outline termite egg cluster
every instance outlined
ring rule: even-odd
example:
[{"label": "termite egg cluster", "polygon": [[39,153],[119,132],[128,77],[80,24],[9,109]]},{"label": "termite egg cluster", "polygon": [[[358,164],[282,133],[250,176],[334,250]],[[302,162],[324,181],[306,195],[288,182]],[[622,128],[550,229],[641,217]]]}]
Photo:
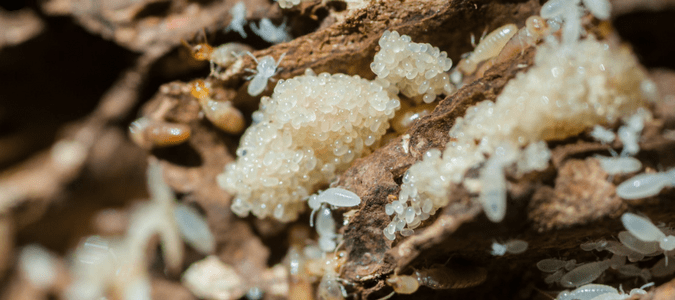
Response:
[{"label": "termite egg cluster", "polygon": [[398,99],[392,99],[381,85],[355,76],[323,73],[316,75],[311,72],[278,83],[271,97],[263,97],[260,110],[253,114],[254,124],[245,131],[237,152],[237,161],[226,166],[224,173],[218,177],[218,185],[234,195],[232,210],[241,217],[251,212],[260,218],[271,216],[279,220],[288,221],[295,219],[300,211],[304,210],[304,200],[315,191],[315,186],[328,183],[340,172],[346,169],[354,159],[363,155],[387,130],[389,121],[400,106]]},{"label": "termite egg cluster", "polygon": [[[580,133],[598,124],[610,123],[622,117],[628,117],[647,104],[650,96],[640,88],[647,79],[632,53],[589,37],[572,46],[564,46],[551,39],[538,48],[533,67],[525,73],[521,73],[508,83],[495,102],[484,101],[468,109],[464,117],[458,118],[450,131],[451,140],[444,151],[431,150],[426,153],[423,160],[413,165],[404,176],[399,199],[388,205],[387,214],[397,213],[388,227],[384,229],[386,238],[393,239],[397,230],[406,235],[411,233],[403,228],[413,229],[437,210],[448,204],[450,183],[461,184],[464,180],[464,175],[470,168],[481,167],[477,197],[489,218],[498,223],[505,213],[506,197],[506,183],[504,179],[504,168],[515,164],[518,175],[547,167],[550,154],[543,141],[560,140]],[[527,151],[528,147],[538,144],[535,151]],[[525,147],[526,156],[520,147]],[[580,68],[586,71],[579,73]]]},{"label": "termite egg cluster", "polygon": [[379,78],[387,81],[398,88],[405,96],[422,100],[426,103],[430,103],[434,101],[437,95],[444,93],[449,94],[454,92],[455,88],[450,82],[447,72],[452,67],[452,60],[447,57],[447,53],[429,44],[412,42],[410,36],[402,35],[395,31],[385,31],[379,41],[380,50],[375,56],[370,68]]}]

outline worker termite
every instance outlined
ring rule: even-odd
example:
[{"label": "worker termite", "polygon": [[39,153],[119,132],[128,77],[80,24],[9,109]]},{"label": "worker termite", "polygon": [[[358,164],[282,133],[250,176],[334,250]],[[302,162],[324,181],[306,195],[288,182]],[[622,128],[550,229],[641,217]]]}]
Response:
[{"label": "worker termite", "polygon": [[467,58],[461,60],[457,67],[461,71],[465,74],[473,73],[476,69],[479,63],[498,55],[501,50],[513,35],[515,35],[518,29],[515,24],[507,24],[493,31],[484,38],[476,47]]},{"label": "worker termite", "polygon": [[509,39],[500,49],[495,50],[499,52],[492,58],[483,63],[476,73],[478,77],[483,76],[484,72],[491,67],[495,65],[506,61],[513,58],[520,52],[521,56],[526,48],[534,45],[550,32],[550,29],[545,20],[538,16],[530,16],[526,21],[526,26],[518,30],[518,32]]},{"label": "worker termite", "polygon": [[430,104],[424,104],[413,106],[411,106],[404,101],[401,101],[401,108],[390,122],[391,126],[396,132],[400,134],[405,133],[411,126],[414,122],[427,115],[431,113],[434,109],[436,105]]},{"label": "worker termite", "polygon": [[[671,235],[667,235],[660,229],[653,224],[649,219],[630,213],[624,213],[621,218],[622,222],[628,231],[636,238],[644,242],[658,242],[659,247],[664,251],[664,254],[675,249],[675,236]],[[648,243],[640,246],[642,250],[647,251],[651,248]]]},{"label": "worker termite", "polygon": [[578,266],[562,277],[559,282],[562,286],[567,287],[577,287],[586,284],[590,283],[599,277],[606,270],[610,267],[611,263],[609,259],[601,261],[589,263]]},{"label": "worker termite", "polygon": [[183,143],[190,137],[191,131],[189,126],[182,124],[159,121],[154,121],[147,117],[142,117],[131,123],[129,127],[130,137],[136,144],[144,148],[149,149],[155,147],[164,147],[176,145]]},{"label": "worker termite", "polygon": [[198,101],[207,119],[217,127],[226,132],[232,134],[238,134],[242,132],[245,127],[245,121],[242,113],[232,105],[230,101],[215,101],[210,96],[210,84],[202,80],[197,80],[191,84],[191,93]]},{"label": "worker termite", "polygon": [[629,294],[624,293],[622,289],[620,291],[613,287],[600,284],[588,284],[580,287],[572,291],[562,291],[556,298],[556,300],[571,300],[575,299],[582,300],[618,300],[631,298],[635,295],[643,295],[647,293],[644,289],[655,284],[652,282],[635,289],[631,290]]},{"label": "worker termite", "polygon": [[232,42],[230,43],[226,43],[214,48],[205,41],[194,46],[189,45],[186,41],[182,40],[183,44],[190,49],[192,57],[196,60],[201,61],[209,61],[212,75],[216,74],[221,68],[226,68],[231,65],[242,55],[246,52],[252,50],[252,48],[244,44]]},{"label": "worker termite", "polygon": [[285,53],[281,55],[278,61],[275,61],[272,56],[264,56],[259,60],[248,51],[247,54],[252,57],[257,64],[256,70],[250,69],[246,69],[247,71],[255,73],[255,74],[248,78],[253,78],[250,83],[247,90],[248,94],[252,96],[257,96],[261,94],[265,89],[267,85],[269,79],[276,74],[278,66],[285,56]]},{"label": "worker termite", "polygon": [[447,267],[443,265],[434,265],[434,266],[417,270],[411,275],[394,275],[389,277],[385,282],[392,287],[397,294],[412,294],[421,286],[426,286],[433,289],[459,289],[472,287],[481,284],[487,277],[487,271],[483,268],[479,267],[459,266]]},{"label": "worker termite", "polygon": [[514,254],[518,254],[522,253],[527,250],[528,246],[527,242],[520,240],[509,240],[506,244],[501,244],[494,241],[492,245],[492,250],[491,254],[495,256],[502,256],[507,253]]}]

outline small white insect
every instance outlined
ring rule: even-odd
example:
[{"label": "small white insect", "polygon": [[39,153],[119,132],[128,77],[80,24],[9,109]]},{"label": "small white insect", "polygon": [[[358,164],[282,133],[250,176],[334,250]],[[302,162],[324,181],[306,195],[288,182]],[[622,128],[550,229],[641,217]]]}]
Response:
[{"label": "small white insect", "polygon": [[632,250],[646,255],[655,253],[655,252],[659,251],[659,247],[657,242],[646,242],[639,239],[629,232],[627,231],[621,231],[618,235],[619,239],[623,245]]},{"label": "small white insect", "polygon": [[324,274],[318,287],[317,292],[318,299],[323,300],[343,300],[348,297],[348,294],[341,282],[347,282],[340,278],[337,271],[339,262],[338,264],[337,258],[328,258],[324,265]]},{"label": "small white insect", "polygon": [[504,144],[496,149],[494,154],[488,160],[480,171],[479,179],[481,183],[482,188],[479,194],[479,200],[487,217],[493,222],[500,222],[504,217],[506,212],[507,188],[507,184],[504,172],[504,167],[513,162],[517,157],[516,152],[510,144]]},{"label": "small white insect", "polygon": [[313,226],[313,217],[316,212],[321,208],[322,204],[328,204],[335,207],[351,207],[359,205],[361,201],[360,197],[356,194],[352,192],[345,189],[339,188],[329,188],[322,192],[313,195],[309,197],[308,202],[309,207],[313,210],[310,216],[310,226],[314,227]]},{"label": "small white insect", "polygon": [[286,28],[286,23],[285,21],[277,27],[268,18],[264,18],[260,20],[260,28],[254,22],[250,26],[254,33],[255,33],[267,42],[275,44],[292,40],[292,38],[288,32]]},{"label": "small white insect", "polygon": [[316,228],[317,232],[319,236],[318,244],[320,249],[325,252],[329,252],[335,250],[337,244],[335,240],[337,236],[335,232],[335,222],[332,216],[331,209],[325,206],[321,208],[319,213],[317,217]]},{"label": "small white insect", "polygon": [[549,275],[544,278],[544,282],[547,284],[552,284],[559,281],[565,274],[565,270],[563,269],[561,269]]},{"label": "small white insect", "polygon": [[619,300],[631,298],[633,296],[639,294],[643,295],[647,293],[644,289],[654,285],[654,282],[643,285],[640,288],[632,289],[629,294],[625,294],[621,288],[621,292],[615,288],[610,286],[599,284],[588,284],[580,287],[570,292],[566,291],[561,292],[556,298],[556,300],[574,300],[572,299],[581,300]]},{"label": "small white insect", "polygon": [[629,261],[634,262],[642,260],[644,258],[644,254],[632,250],[621,243],[616,241],[607,241],[607,244],[601,249],[596,249],[599,251],[607,251],[616,255],[627,257]]},{"label": "small white insect", "polygon": [[461,60],[457,68],[465,74],[473,73],[476,69],[478,64],[483,61],[489,59],[498,55],[501,50],[506,44],[512,36],[516,34],[518,30],[517,26],[513,24],[508,24],[494,30],[483,39],[480,42],[466,59]]},{"label": "small white insect", "polygon": [[[568,45],[576,43],[579,39],[583,31],[581,21],[584,11],[580,5],[582,0],[552,0],[543,5],[539,15],[546,19],[555,19],[554,23],[558,23],[562,22],[562,37],[563,43]],[[605,19],[609,18],[611,6],[606,0],[583,0],[583,3],[589,11],[599,19]]]},{"label": "small white insect", "polygon": [[613,254],[610,260],[610,267],[613,269],[618,269],[626,265],[626,256],[621,255],[617,254]]},{"label": "small white insect", "polygon": [[495,256],[502,256],[507,253],[514,254],[518,254],[522,253],[527,250],[528,244],[526,241],[518,240],[510,240],[504,244],[497,243],[493,241],[491,254]]},{"label": "small white insect", "polygon": [[[651,273],[653,277],[663,277],[671,275],[675,272],[675,264],[672,263],[667,265],[668,257],[665,257],[660,260],[653,266],[650,269],[650,273]],[[675,259],[671,254],[670,258]]]},{"label": "small white insect", "polygon": [[259,60],[249,52],[246,53],[255,60],[257,64],[256,70],[246,69],[247,71],[255,73],[255,75],[252,75],[253,78],[250,83],[247,90],[249,95],[253,96],[257,96],[262,93],[265,89],[267,85],[269,79],[276,74],[278,66],[285,56],[285,53],[281,55],[277,63],[272,56],[264,56]]},{"label": "small white insect", "polygon": [[658,195],[663,188],[675,186],[675,169],[672,169],[666,172],[656,173],[645,173],[637,175],[620,184],[616,189],[616,194],[621,198],[630,200],[643,198]]},{"label": "small white insect", "polygon": [[591,250],[602,251],[607,246],[608,242],[603,239],[602,239],[595,241],[591,241],[583,243],[580,246],[582,250],[587,251],[593,251]]},{"label": "small white insect", "polygon": [[550,273],[555,272],[561,269],[572,270],[576,265],[576,259],[568,260],[563,260],[551,258],[552,259],[544,259],[540,261],[536,264],[537,267],[540,271]]},{"label": "small white insect", "polygon": [[632,157],[625,156],[613,157],[608,157],[596,155],[595,158],[600,162],[600,166],[610,175],[614,175],[630,173],[637,172],[642,168],[642,164],[639,160]]},{"label": "small white insect", "polygon": [[661,249],[668,251],[675,249],[675,236],[665,234],[648,219],[631,213],[624,213],[621,218],[624,225],[629,232],[637,238],[645,242],[658,242]]},{"label": "small white insect", "polygon": [[589,263],[581,265],[572,270],[568,273],[563,276],[560,280],[560,284],[565,287],[577,287],[586,284],[590,283],[599,277],[603,272],[609,268],[611,263],[609,259],[601,261]]},{"label": "small white insect", "polygon": [[616,137],[616,134],[610,130],[603,127],[599,125],[595,125],[593,129],[590,134],[593,138],[600,142],[604,144],[610,143],[614,141]]},{"label": "small white insect", "polygon": [[209,254],[215,251],[216,244],[215,239],[208,226],[206,219],[194,208],[190,206],[182,204],[177,204],[174,210],[174,218],[185,241],[195,249],[203,254]]},{"label": "small white insect", "polygon": [[619,273],[625,276],[634,277],[640,277],[647,282],[647,281],[651,280],[652,276],[650,270],[645,268],[646,269],[641,269],[634,264],[629,264],[621,266],[617,269]]},{"label": "small white insect", "polygon": [[241,1],[236,4],[230,9],[230,14],[232,15],[232,19],[229,25],[225,29],[226,32],[233,31],[238,32],[243,38],[247,38],[247,35],[244,29],[244,25],[246,24],[246,7],[243,1]]}]

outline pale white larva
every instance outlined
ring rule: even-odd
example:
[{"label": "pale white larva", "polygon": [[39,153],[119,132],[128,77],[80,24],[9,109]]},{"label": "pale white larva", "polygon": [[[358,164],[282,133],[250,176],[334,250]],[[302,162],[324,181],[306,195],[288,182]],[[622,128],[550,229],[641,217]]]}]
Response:
[{"label": "pale white larva", "polygon": [[629,232],[627,231],[623,231],[618,234],[619,240],[623,245],[632,250],[646,255],[654,253],[659,250],[658,243],[653,241],[651,242],[646,242],[639,239]]},{"label": "pale white larva", "polygon": [[593,129],[590,134],[593,138],[600,142],[604,144],[613,142],[616,138],[616,134],[610,130],[603,127],[599,125],[595,125]]},{"label": "pale white larva", "polygon": [[609,259],[598,262],[588,263],[577,267],[566,274],[560,279],[560,284],[565,287],[575,287],[590,283],[599,277],[603,272],[609,268],[611,263]]},{"label": "pale white larva", "polygon": [[546,259],[539,261],[536,265],[539,270],[543,272],[552,273],[564,268],[568,270],[573,269],[576,264],[576,260],[573,259],[568,261],[557,259],[552,258],[550,259]]},{"label": "pale white larva", "polygon": [[556,300],[574,300],[572,299],[581,300],[618,300],[631,298],[633,296],[638,294],[643,295],[647,293],[644,289],[655,284],[652,282],[644,285],[639,288],[632,289],[628,295],[622,291],[620,292],[615,288],[607,285],[597,284],[588,284],[580,287],[570,292],[566,291],[561,292],[556,298]]},{"label": "pale white larva", "polygon": [[332,206],[339,207],[351,207],[359,205],[361,201],[360,197],[356,194],[350,191],[340,188],[329,188],[322,192],[317,195],[313,195],[309,197],[308,202],[309,207],[313,210],[310,216],[310,226],[313,226],[313,217],[316,211],[318,211],[324,203]]},{"label": "pale white larva", "polygon": [[665,237],[665,234],[654,225],[651,221],[646,218],[637,215],[632,213],[627,212],[622,215],[621,219],[623,224],[627,230],[640,240],[645,241],[657,241]]},{"label": "pale white larva", "polygon": [[226,32],[230,31],[234,31],[239,33],[243,38],[247,38],[247,35],[244,29],[244,25],[246,24],[246,7],[243,1],[239,1],[230,9],[230,13],[232,17],[231,21],[227,28],[224,28]]},{"label": "pale white larva", "polygon": [[670,171],[665,173],[645,173],[637,175],[622,183],[616,188],[616,194],[621,198],[630,200],[643,198],[658,195],[663,188],[675,185],[675,169]]},{"label": "pale white larva", "polygon": [[494,154],[490,157],[481,170],[479,178],[482,188],[479,194],[479,201],[482,205],[485,213],[489,220],[493,222],[499,222],[503,220],[506,212],[507,188],[507,184],[504,172],[504,167],[512,163],[517,157],[517,152],[512,145],[506,143],[497,148]]},{"label": "pale white larva", "polygon": [[495,256],[501,256],[507,253],[514,254],[518,254],[522,253],[527,250],[528,244],[527,242],[520,240],[510,240],[504,244],[497,243],[493,241],[491,254]]},{"label": "pale white larva", "polygon": [[318,195],[318,201],[321,203],[325,203],[329,204],[333,206],[342,207],[351,207],[359,205],[361,201],[360,197],[356,194],[348,190],[340,188],[329,188],[323,192]]},{"label": "pale white larva", "polygon": [[[668,276],[674,273],[675,273],[675,264],[673,263],[668,264],[668,257],[665,257],[660,260],[650,269],[650,273],[651,273],[653,277],[663,277]],[[673,259],[672,255],[670,258]]]},{"label": "pale white larva", "polygon": [[483,39],[481,41],[466,59],[461,60],[458,67],[463,73],[468,74],[473,73],[476,69],[477,65],[481,62],[491,58],[497,56],[499,53],[509,40],[512,37],[517,33],[518,29],[516,25],[512,24],[508,24],[494,30]]},{"label": "pale white larva", "polygon": [[631,173],[639,171],[643,167],[640,161],[632,157],[614,157],[594,156],[600,163],[600,165],[603,169],[606,172],[610,175],[615,175],[622,174]]},{"label": "pale white larva", "polygon": [[206,219],[194,208],[184,204],[177,204],[174,210],[174,218],[183,237],[188,244],[203,254],[211,254],[215,249],[215,239],[208,226]]},{"label": "pale white larva", "polygon": [[621,218],[624,225],[629,232],[637,238],[646,242],[658,242],[661,249],[668,251],[675,249],[675,236],[670,235],[668,236],[664,233],[649,220],[646,218],[630,213],[624,213]]},{"label": "pale white larva", "polygon": [[271,77],[275,75],[278,67],[280,63],[283,59],[285,55],[284,52],[279,59],[277,63],[272,56],[264,56],[259,60],[249,52],[246,53],[253,58],[257,64],[256,70],[246,69],[247,71],[255,73],[249,85],[247,90],[248,94],[252,96],[256,96],[260,94],[265,90],[268,81]]},{"label": "pale white larva", "polygon": [[264,18],[260,20],[260,28],[254,22],[250,26],[253,31],[264,40],[268,42],[273,44],[290,41],[292,38],[287,31],[285,22],[277,27],[268,18]]},{"label": "pale white larva", "polygon": [[634,264],[629,264],[627,265],[623,265],[617,268],[617,271],[621,274],[625,276],[632,277],[640,277],[646,281],[647,281],[651,280],[652,276],[649,270],[650,269],[641,269],[637,266]]},{"label": "pale white larva", "polygon": [[336,246],[336,242],[335,240],[337,236],[335,232],[335,222],[332,216],[330,208],[322,207],[317,217],[316,228],[317,232],[319,236],[318,244],[320,249],[325,252],[329,252],[335,250]]}]

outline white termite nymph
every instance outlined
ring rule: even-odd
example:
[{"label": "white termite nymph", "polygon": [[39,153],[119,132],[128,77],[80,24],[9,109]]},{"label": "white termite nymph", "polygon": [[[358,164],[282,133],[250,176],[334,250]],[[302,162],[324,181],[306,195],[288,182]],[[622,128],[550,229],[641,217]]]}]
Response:
[{"label": "white termite nymph", "polygon": [[308,202],[309,207],[313,210],[310,216],[310,226],[314,227],[313,226],[313,216],[321,207],[325,203],[335,207],[351,207],[359,205],[361,201],[360,197],[356,194],[350,191],[340,188],[329,188],[322,192],[317,195],[313,195],[309,197]]},{"label": "white termite nymph", "polygon": [[633,264],[626,264],[628,265],[623,265],[617,268],[617,271],[621,274],[625,276],[634,277],[641,277],[645,282],[650,281],[652,277],[651,272],[647,269],[640,269],[637,265]]},{"label": "white termite nymph", "polygon": [[174,210],[174,218],[182,235],[186,242],[201,253],[205,254],[209,254],[215,251],[216,244],[215,239],[208,226],[206,218],[199,213],[195,208],[184,204],[177,204]]},{"label": "white termite nymph", "polygon": [[491,254],[495,256],[502,256],[507,253],[514,254],[518,254],[522,253],[527,250],[528,244],[527,242],[520,240],[510,240],[504,244],[497,243],[493,241]]},{"label": "white termite nymph", "polygon": [[230,9],[230,13],[232,17],[230,24],[225,28],[225,32],[234,31],[239,33],[243,38],[247,38],[247,35],[244,29],[244,25],[246,24],[246,7],[243,1],[239,1]]},{"label": "white termite nymph", "polygon": [[606,157],[597,155],[599,156],[594,156],[599,162],[604,171],[610,175],[616,175],[620,174],[633,173],[638,171],[642,168],[642,164],[639,160],[632,157],[625,156],[615,157]]},{"label": "white termite nymph", "polygon": [[568,261],[557,259],[552,258],[550,259],[544,259],[540,261],[536,264],[537,267],[540,271],[550,273],[555,272],[561,269],[572,270],[576,265],[576,259],[568,260]]},{"label": "white termite nymph", "polygon": [[590,133],[590,136],[594,138],[596,140],[604,144],[610,143],[614,141],[616,137],[616,134],[610,130],[603,127],[599,125],[595,125],[593,129]]},{"label": "white termite nymph", "polygon": [[560,284],[565,287],[575,287],[590,283],[599,277],[603,272],[609,268],[611,263],[609,259],[602,261],[584,264],[575,268],[568,273],[563,276],[560,280]]},{"label": "white termite nymph", "polygon": [[331,209],[322,205],[322,207],[317,217],[316,225],[316,229],[319,236],[318,244],[320,249],[325,252],[329,252],[335,250],[337,245],[335,240],[337,236],[335,232],[335,222],[332,216]]},{"label": "white termite nymph", "polygon": [[249,85],[247,90],[249,95],[256,96],[260,94],[266,89],[267,83],[270,78],[276,74],[278,66],[283,59],[285,55],[285,53],[280,56],[280,57],[277,63],[272,56],[264,56],[259,60],[249,52],[246,53],[253,58],[257,64],[256,70],[246,69],[247,71],[255,73]]},{"label": "white termite nymph", "polygon": [[[674,273],[675,273],[675,264],[671,263],[667,264],[668,259],[668,255],[660,260],[650,268],[650,274],[654,277],[663,277],[668,276]],[[671,255],[670,259],[673,259],[672,254]]]},{"label": "white termite nymph", "polygon": [[644,285],[639,288],[632,289],[629,294],[624,293],[622,289],[620,293],[616,288],[607,285],[597,284],[588,284],[580,287],[570,292],[568,291],[561,292],[556,298],[556,300],[571,300],[575,299],[580,300],[619,300],[631,298],[634,295],[641,294],[643,295],[647,293],[644,289],[654,285],[653,281]]},{"label": "white termite nymph", "polygon": [[646,242],[639,239],[629,232],[627,231],[621,231],[618,235],[619,239],[623,245],[632,250],[646,255],[654,253],[659,250],[658,242]]},{"label": "white termite nymph", "polygon": [[483,39],[481,41],[475,48],[473,52],[465,59],[461,60],[457,68],[465,74],[473,73],[476,69],[478,64],[481,62],[491,58],[497,56],[512,36],[516,34],[518,30],[517,26],[513,24],[508,24],[494,30]]},{"label": "white termite nymph", "polygon": [[607,246],[608,242],[603,239],[602,239],[595,241],[591,241],[583,243],[580,246],[581,249],[585,251],[593,251],[591,250],[602,251]]},{"label": "white termite nymph", "polygon": [[250,26],[253,31],[264,40],[270,43],[276,44],[278,43],[290,41],[292,38],[289,34],[286,29],[286,21],[277,27],[268,18],[264,18],[260,20],[260,28],[254,22]]},{"label": "white termite nymph", "polygon": [[624,225],[629,232],[638,239],[639,239],[645,242],[658,242],[661,249],[668,251],[675,249],[675,236],[671,235],[667,236],[648,219],[631,213],[624,213],[621,218]]},{"label": "white termite nymph", "polygon": [[517,157],[517,152],[511,144],[504,144],[496,148],[494,153],[487,161],[484,166],[480,171],[479,179],[481,183],[482,188],[479,194],[479,200],[488,219],[493,222],[497,223],[502,221],[506,213],[507,195],[507,182],[504,173],[504,167],[512,163]]},{"label": "white termite nymph", "polygon": [[616,194],[620,197],[624,199],[630,200],[644,198],[658,195],[663,188],[675,186],[675,168],[667,172],[655,173],[645,173],[637,175],[620,184],[616,189]]}]

